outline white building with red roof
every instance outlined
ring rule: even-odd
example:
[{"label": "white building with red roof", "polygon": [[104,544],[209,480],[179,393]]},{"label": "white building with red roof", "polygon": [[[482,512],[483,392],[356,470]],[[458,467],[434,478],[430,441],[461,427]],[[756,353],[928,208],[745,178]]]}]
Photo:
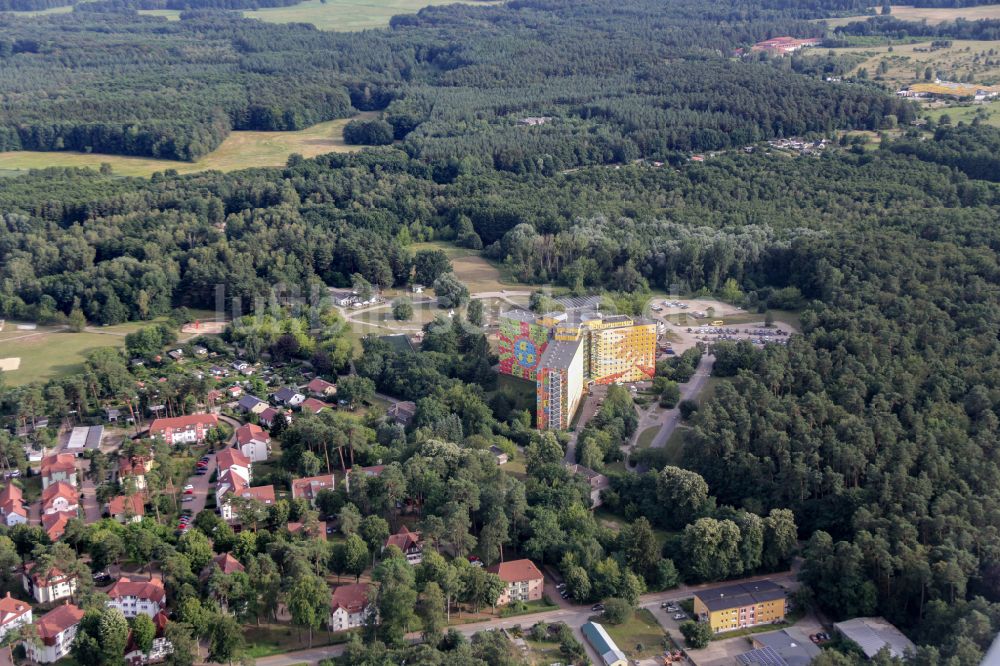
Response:
[{"label": "white building with red roof", "polygon": [[528,559],[520,559],[495,565],[486,570],[491,573],[497,574],[506,585],[505,589],[499,597],[496,605],[501,606],[518,601],[540,600],[542,598],[544,583],[544,576],[534,563]]},{"label": "white building with red roof", "polygon": [[136,644],[131,630],[125,650],[124,659],[126,666],[142,666],[163,661],[167,656],[173,652],[173,644],[165,637],[165,628],[170,623],[166,613],[162,612],[153,617],[153,622],[155,631],[152,646],[148,652],[143,653]]},{"label": "white building with red roof", "polygon": [[22,524],[27,522],[27,512],[24,505],[22,490],[11,482],[0,491],[0,516],[8,527],[18,524]]},{"label": "white building with red roof", "polygon": [[75,487],[64,481],[58,481],[47,487],[43,490],[42,497],[42,509],[44,514],[63,513],[74,513],[78,510],[79,502],[79,493]]},{"label": "white building with red roof", "polygon": [[242,453],[252,462],[257,462],[266,461],[270,453],[270,437],[261,427],[255,424],[245,424],[237,428],[235,433],[237,445]]},{"label": "white building with red roof", "polygon": [[131,458],[122,457],[119,461],[119,478],[122,483],[125,483],[127,479],[132,479],[135,486],[136,490],[145,490],[146,486],[145,474],[152,469],[152,460],[142,456],[135,456]]},{"label": "white building with red roof", "polygon": [[51,603],[71,596],[75,593],[77,585],[76,578],[65,573],[57,567],[51,567],[45,576],[41,575],[36,571],[35,562],[25,563],[22,573],[22,582],[24,590],[39,603]]},{"label": "white building with red roof", "polygon": [[336,478],[334,474],[327,474],[318,476],[298,478],[291,481],[291,493],[292,499],[305,499],[314,504],[317,495],[323,490],[328,490],[332,491],[336,489]]},{"label": "white building with red roof", "polygon": [[70,511],[68,512],[59,512],[43,514],[41,518],[42,526],[51,541],[58,541],[64,533],[68,520],[79,517],[77,511]]},{"label": "white building with red roof", "polygon": [[327,627],[332,631],[342,631],[363,626],[368,615],[376,612],[374,606],[369,600],[369,593],[370,585],[357,583],[342,585],[334,589],[331,598],[331,611]]},{"label": "white building with red roof", "polygon": [[165,587],[160,579],[145,580],[133,580],[126,578],[120,578],[107,592],[109,599],[106,605],[110,608],[118,608],[126,618],[131,618],[141,614],[147,614],[151,619],[164,610],[166,603]]},{"label": "white building with red roof", "polygon": [[60,481],[66,482],[74,487],[78,485],[76,462],[75,456],[71,453],[63,453],[44,457],[41,461],[40,466],[40,472],[42,479],[42,486],[44,490],[50,485]]},{"label": "white building with red roof", "polygon": [[420,533],[411,531],[404,525],[403,525],[398,532],[389,536],[386,541],[383,547],[383,551],[390,546],[395,546],[399,548],[405,556],[408,563],[412,565],[419,565],[422,561],[423,544]]},{"label": "white building with red roof", "polygon": [[218,426],[218,417],[213,414],[201,413],[171,418],[159,418],[153,421],[149,430],[149,437],[161,436],[167,444],[186,444],[202,442],[210,429]]},{"label": "white building with red roof", "polygon": [[4,640],[9,632],[15,631],[20,627],[31,623],[33,618],[32,615],[32,609],[29,603],[13,598],[8,590],[5,597],[0,598],[0,643]]},{"label": "white building with red roof", "polygon": [[306,391],[316,396],[325,397],[335,396],[337,391],[336,385],[327,381],[317,377],[310,381],[306,387]]},{"label": "white building with red roof", "polygon": [[108,503],[108,513],[110,517],[121,523],[126,524],[130,522],[140,522],[145,514],[145,496],[141,493],[136,493],[130,496],[121,495],[114,498]]},{"label": "white building with red roof", "polygon": [[329,404],[311,397],[305,399],[300,406],[302,412],[310,412],[314,414],[318,414],[323,410],[329,408]]},{"label": "white building with red roof", "polygon": [[239,572],[245,572],[245,567],[233,556],[228,552],[219,555],[212,559],[200,574],[200,580],[207,580],[217,568],[224,574],[231,574]]},{"label": "white building with red roof", "polygon": [[36,624],[39,641],[25,641],[24,645],[28,658],[36,663],[52,663],[69,655],[71,648],[76,636],[78,626],[84,614],[83,610],[72,604],[66,603],[55,608],[40,618]]}]

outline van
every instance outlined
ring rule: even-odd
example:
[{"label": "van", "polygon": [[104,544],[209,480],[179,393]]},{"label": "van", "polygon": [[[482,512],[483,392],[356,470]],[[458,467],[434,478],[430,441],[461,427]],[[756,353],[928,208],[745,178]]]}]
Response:
[{"label": "van", "polygon": [[711,322],[711,326],[717,327],[725,325],[723,320],[715,320]]}]

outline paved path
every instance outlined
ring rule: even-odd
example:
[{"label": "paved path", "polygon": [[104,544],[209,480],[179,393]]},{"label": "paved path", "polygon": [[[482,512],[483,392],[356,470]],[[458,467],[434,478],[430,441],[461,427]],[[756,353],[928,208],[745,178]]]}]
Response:
[{"label": "paved path", "polygon": [[[592,663],[601,663],[598,656],[583,638],[580,628],[593,614],[588,604],[569,608],[559,608],[513,617],[452,626],[466,636],[486,630],[512,627],[518,625],[527,628],[540,621],[551,622],[563,622],[570,626],[577,638],[583,644]],[[781,573],[749,577],[743,579],[689,586],[684,584],[668,591],[646,594],[640,598],[639,607],[649,608],[666,629],[676,629],[677,623],[671,619],[665,620],[658,606],[665,601],[672,601],[690,597],[696,592],[733,584],[768,579],[788,589],[796,589],[798,584],[794,570]],[[256,659],[256,666],[296,666],[300,664],[315,664],[322,660],[341,655],[344,650],[343,644],[293,652]],[[413,633],[406,637],[415,642],[419,640],[419,634]]]}]

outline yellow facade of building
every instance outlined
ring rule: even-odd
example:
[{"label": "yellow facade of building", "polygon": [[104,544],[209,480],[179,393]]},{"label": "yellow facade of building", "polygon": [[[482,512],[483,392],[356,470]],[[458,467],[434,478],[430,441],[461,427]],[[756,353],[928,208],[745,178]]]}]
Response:
[{"label": "yellow facade of building", "polygon": [[730,631],[753,626],[771,624],[785,618],[786,609],[785,591],[770,581],[760,581],[753,583],[732,585],[695,594],[694,599],[694,612],[697,619],[708,622],[714,633]]}]

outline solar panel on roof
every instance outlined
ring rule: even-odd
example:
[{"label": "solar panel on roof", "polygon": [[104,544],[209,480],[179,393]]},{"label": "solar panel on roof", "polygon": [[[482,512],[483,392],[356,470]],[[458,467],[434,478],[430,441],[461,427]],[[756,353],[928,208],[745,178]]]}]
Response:
[{"label": "solar panel on roof", "polygon": [[744,666],[787,666],[787,662],[772,647],[768,646],[763,648],[755,649],[737,656],[737,661]]}]

